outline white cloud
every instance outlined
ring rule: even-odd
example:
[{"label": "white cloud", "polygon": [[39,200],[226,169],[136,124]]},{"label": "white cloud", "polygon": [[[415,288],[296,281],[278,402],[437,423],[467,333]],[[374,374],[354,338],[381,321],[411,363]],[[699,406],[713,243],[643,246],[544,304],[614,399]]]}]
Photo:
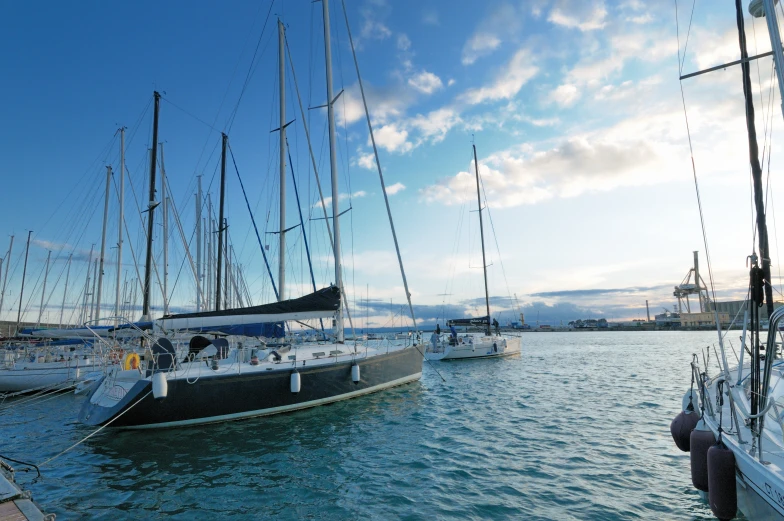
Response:
[{"label": "white cloud", "polygon": [[562,107],[568,107],[572,105],[581,97],[581,93],[575,85],[571,84],[563,84],[558,87],[552,92],[550,94],[549,99]]},{"label": "white cloud", "polygon": [[597,91],[595,95],[596,100],[618,101],[638,98],[643,94],[648,93],[651,89],[661,83],[661,77],[655,76],[638,82],[631,80],[624,81],[617,85],[608,84]]},{"label": "white cloud", "polygon": [[464,46],[462,54],[462,63],[465,65],[473,64],[477,59],[490,53],[499,47],[501,43],[501,39],[495,35],[490,33],[477,33],[468,40]]},{"label": "white cloud", "polygon": [[397,124],[388,124],[381,127],[375,131],[375,139],[377,146],[384,148],[390,152],[395,152],[404,153],[409,151],[413,148],[413,144],[407,140],[408,136],[408,132],[403,129],[399,129]]},{"label": "white cloud", "polygon": [[491,84],[479,88],[469,89],[458,98],[472,105],[490,101],[513,98],[527,82],[537,74],[539,70],[533,63],[533,54],[529,48],[523,48],[517,51]]},{"label": "white cloud", "polygon": [[568,28],[576,28],[583,32],[596,30],[604,28],[606,24],[607,11],[603,1],[591,6],[583,0],[579,4],[576,2],[562,2],[551,10],[547,20],[553,23]]},{"label": "white cloud", "polygon": [[649,23],[654,20],[650,13],[645,13],[644,15],[632,16],[626,18],[625,20],[632,23],[639,24],[645,24]]},{"label": "white cloud", "polygon": [[392,36],[392,32],[387,25],[383,21],[390,12],[390,8],[385,0],[366,0],[360,12],[362,18],[359,33],[355,38],[355,45],[358,50],[362,50],[366,41],[371,40],[384,40]]},{"label": "white cloud", "polygon": [[411,42],[409,38],[408,38],[406,34],[401,33],[397,39],[397,48],[402,51],[408,51],[411,46]]},{"label": "white cloud", "polygon": [[440,78],[433,73],[423,70],[407,80],[409,85],[410,85],[420,92],[427,94],[431,94],[437,90],[443,88],[443,84]]},{"label": "white cloud", "polygon": [[463,46],[461,61],[465,65],[471,65],[478,59],[489,55],[500,48],[501,44],[516,39],[521,31],[522,21],[524,17],[523,11],[510,3],[503,3],[492,11],[487,17],[480,21],[476,30]]},{"label": "white cloud", "polygon": [[409,121],[410,126],[418,130],[423,138],[431,140],[432,144],[442,141],[451,129],[462,121],[457,111],[452,108],[445,107],[430,112],[426,115],[418,114]]},{"label": "white cloud", "polygon": [[434,9],[426,9],[422,15],[422,23],[428,25],[432,25],[436,26],[440,25],[440,22],[438,12]]},{"label": "white cloud", "polygon": [[456,83],[456,80],[452,78],[450,78],[447,83],[447,86],[450,87]]},{"label": "white cloud", "polygon": [[386,191],[389,195],[393,195],[398,193],[405,189],[406,187],[405,185],[399,182],[398,182],[386,187]]},{"label": "white cloud", "polygon": [[[352,198],[361,198],[367,196],[367,192],[362,190],[350,194],[346,193],[339,193],[339,201],[343,201]],[[332,197],[328,196],[323,198],[323,204],[328,207],[332,204]],[[313,208],[321,208],[321,202],[317,202],[312,205]]]},{"label": "white cloud", "polygon": [[[634,110],[634,115],[609,126],[569,136],[559,143],[545,141],[520,145],[491,155],[480,161],[480,172],[488,201],[493,207],[511,207],[537,203],[556,198],[576,197],[587,193],[612,190],[619,187],[648,185],[670,181],[690,173],[689,153],[682,113],[668,103],[658,103],[647,97],[642,110]],[[742,116],[732,102],[716,105],[715,101],[702,103],[690,102],[689,110],[692,135],[700,137],[695,143],[695,161],[701,173],[716,176],[727,173],[743,165],[742,147],[733,159],[737,163],[728,162],[726,156],[716,159],[715,150],[732,150],[732,139],[739,139],[743,131]],[[471,166],[466,170],[439,180],[419,192],[426,202],[451,205],[474,200],[476,187],[473,170]],[[634,89],[651,88],[660,80],[655,76],[634,84],[621,84],[605,91],[606,100],[615,95],[637,97]],[[727,132],[728,126],[739,130]]]},{"label": "white cloud", "polygon": [[[367,82],[363,82],[371,116],[374,124],[384,124],[393,119],[403,116],[406,110],[415,100],[415,94],[409,89],[402,89],[397,86],[378,88]],[[365,117],[361,94],[357,83],[346,89],[336,105],[336,116],[340,125],[351,125]]]},{"label": "white cloud", "polygon": [[360,156],[357,162],[360,167],[371,170],[375,170],[376,168],[375,158],[374,154],[370,153],[366,154]]},{"label": "white cloud", "polygon": [[[551,149],[528,156],[509,154],[492,156],[480,164],[480,174],[485,193],[490,204],[495,207],[511,207],[536,203],[556,197],[574,197],[590,191],[608,190],[624,184],[641,184],[634,179],[635,173],[657,161],[657,155],[648,143],[641,141],[617,143],[579,138],[572,138]],[[473,200],[476,195],[475,174],[471,168],[424,189],[422,193],[426,201],[451,205]]]}]

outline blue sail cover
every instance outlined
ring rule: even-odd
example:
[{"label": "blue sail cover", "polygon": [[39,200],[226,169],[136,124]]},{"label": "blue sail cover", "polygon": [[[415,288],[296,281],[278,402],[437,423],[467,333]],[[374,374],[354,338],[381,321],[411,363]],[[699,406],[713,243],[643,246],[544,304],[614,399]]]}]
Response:
[{"label": "blue sail cover", "polygon": [[248,324],[234,325],[229,325],[213,327],[207,327],[196,329],[190,328],[189,331],[205,333],[214,332],[219,332],[228,335],[234,335],[252,337],[283,338],[285,335],[284,322],[269,322],[265,323]]},{"label": "blue sail cover", "polygon": [[490,317],[486,315],[482,317],[477,317],[458,319],[451,319],[447,320],[447,326],[451,325],[460,326],[471,326],[486,325],[490,324]]}]

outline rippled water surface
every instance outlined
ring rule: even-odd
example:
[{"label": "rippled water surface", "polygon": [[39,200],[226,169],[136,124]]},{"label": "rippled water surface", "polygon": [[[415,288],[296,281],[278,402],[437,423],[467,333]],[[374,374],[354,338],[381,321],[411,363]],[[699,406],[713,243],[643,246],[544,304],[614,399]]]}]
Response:
[{"label": "rippled water surface", "polygon": [[[295,413],[196,428],[142,432],[104,430],[42,469],[41,479],[20,472],[17,477],[45,510],[56,513],[58,519],[320,519],[363,520],[367,519],[686,520],[714,519],[690,484],[688,454],[677,451],[669,435],[669,422],[679,412],[681,397],[688,387],[690,354],[715,341],[715,333],[687,332],[525,333],[521,357],[424,365],[422,381],[373,395]],[[18,408],[0,415],[0,454],[33,462],[42,462],[93,432],[74,421],[82,398],[64,394],[38,405]]]}]

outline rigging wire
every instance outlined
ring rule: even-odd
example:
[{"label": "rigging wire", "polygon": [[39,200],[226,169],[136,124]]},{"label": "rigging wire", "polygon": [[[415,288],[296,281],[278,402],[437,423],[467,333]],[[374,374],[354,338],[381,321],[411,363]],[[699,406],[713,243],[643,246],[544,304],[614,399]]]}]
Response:
[{"label": "rigging wire", "polygon": [[[710,286],[713,302],[716,302],[715,287],[713,275],[712,266],[702,205],[694,157],[694,152],[690,130],[688,115],[686,108],[685,95],[683,81],[679,79],[679,83],[689,147],[693,178],[698,206],[703,240],[705,251],[709,277]],[[680,33],[678,19],[677,0],[675,0],[676,20],[676,35],[678,47],[679,78],[682,76],[682,66],[680,40]],[[723,351],[723,345],[721,333],[719,330],[719,341]],[[691,26],[691,18],[690,20],[689,29]],[[697,281],[698,286],[699,288],[699,281]]]}]

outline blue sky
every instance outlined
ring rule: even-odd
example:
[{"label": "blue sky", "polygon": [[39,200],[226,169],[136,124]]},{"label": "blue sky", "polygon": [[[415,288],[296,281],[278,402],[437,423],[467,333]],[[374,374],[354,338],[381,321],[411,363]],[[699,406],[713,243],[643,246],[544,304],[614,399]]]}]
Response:
[{"label": "blue sky", "polygon": [[[646,298],[656,312],[675,303],[670,293],[690,267],[693,249],[704,255],[679,87],[675,11],[672,3],[591,0],[454,2],[346,0],[380,153],[413,298],[421,317],[430,320],[445,314],[481,314],[482,279],[471,146],[475,141],[492,225],[486,223],[494,314],[520,309],[550,321],[601,316],[618,319],[642,316]],[[123,279],[136,277],[129,243],[142,258],[142,227],[137,205],[145,198],[152,90],[163,92],[159,140],[165,148],[165,164],[187,243],[193,235],[195,176],[202,173],[216,203],[220,132],[226,132],[272,263],[277,263],[277,218],[278,118],[276,17],[284,20],[304,105],[315,108],[325,102],[321,5],[308,2],[231,2],[221,6],[196,0],[188,3],[66,4],[4,3],[0,8],[4,104],[0,108],[4,204],[0,208],[4,234],[16,234],[8,290],[0,316],[15,319],[26,230],[34,230],[24,305],[27,319],[37,319],[47,249],[54,250],[46,297],[49,321],[58,321],[68,254],[75,255],[65,307],[75,307],[84,286],[90,246],[99,247],[106,164],[118,171],[117,127],[128,126],[126,217],[128,229],[123,257]],[[353,209],[341,219],[347,287],[357,316],[369,315],[372,325],[389,325],[404,299],[339,2],[331,2],[335,93],[344,90],[337,102],[341,205]],[[684,90],[718,293],[727,298],[744,293],[745,257],[751,250],[748,165],[739,68],[733,68],[686,81]],[[691,3],[678,2],[685,72],[738,59],[733,10],[697,5],[686,45]],[[334,278],[314,180],[289,68],[286,99],[290,149],[320,286]],[[231,240],[256,304],[274,299],[231,161],[226,200]],[[761,148],[777,135],[779,100],[769,102],[771,59],[762,59],[752,68]],[[193,307],[195,288],[178,230],[171,230],[169,271],[173,307]],[[288,295],[307,293],[309,283],[300,230],[289,233]],[[117,197],[113,187],[103,302],[113,306],[116,263]],[[307,111],[322,184],[329,189],[324,111]],[[764,23],[746,18],[751,54],[770,49]],[[287,225],[298,220],[292,187],[288,185]],[[156,227],[156,260],[160,264],[161,229]],[[778,146],[774,145],[770,169],[776,172]],[[775,273],[779,253],[772,237]],[[776,175],[769,180],[775,202]],[[162,303],[159,290],[153,296],[156,308]]]}]

